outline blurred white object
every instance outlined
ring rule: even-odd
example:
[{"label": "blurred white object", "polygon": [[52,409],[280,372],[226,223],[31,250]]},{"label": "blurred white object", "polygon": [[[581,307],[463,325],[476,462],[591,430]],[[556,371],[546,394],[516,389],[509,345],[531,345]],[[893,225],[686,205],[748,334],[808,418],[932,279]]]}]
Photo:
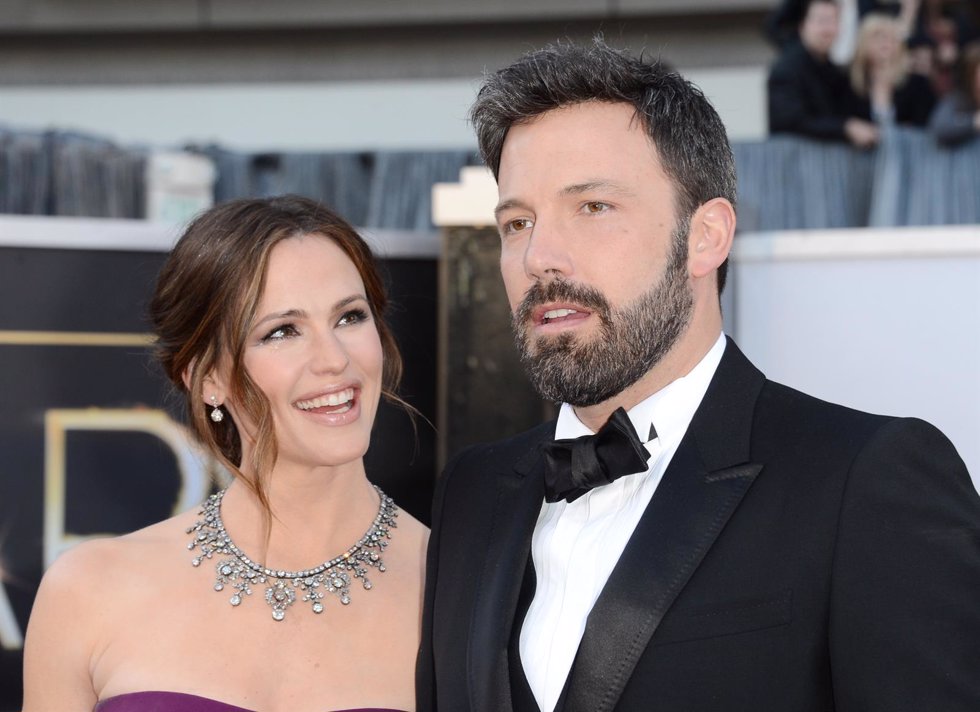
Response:
[{"label": "blurred white object", "polygon": [[146,220],[173,224],[184,223],[200,212],[212,206],[214,202],[213,188],[216,177],[216,171],[213,162],[206,157],[190,153],[161,151],[151,153],[148,158],[146,169]]},{"label": "blurred white object", "polygon": [[854,57],[860,20],[857,0],[838,0],[838,6],[840,10],[839,33],[830,51],[830,59],[839,66],[847,66]]}]

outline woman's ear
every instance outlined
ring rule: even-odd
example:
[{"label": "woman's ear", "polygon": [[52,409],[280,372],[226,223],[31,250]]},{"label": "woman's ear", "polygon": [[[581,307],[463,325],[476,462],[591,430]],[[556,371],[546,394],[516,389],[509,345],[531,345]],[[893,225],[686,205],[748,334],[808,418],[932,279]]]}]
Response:
[{"label": "woman's ear", "polygon": [[196,366],[196,360],[190,363],[183,371],[181,375],[182,381],[184,384],[186,390],[190,393],[193,387],[193,373]]},{"label": "woman's ear", "polygon": [[201,381],[200,392],[194,392],[194,370],[197,366],[196,361],[192,361],[184,371],[182,375],[182,379],[190,397],[213,407],[224,403],[228,392],[223,378],[214,370],[207,374]]},{"label": "woman's ear", "polygon": [[692,277],[699,278],[712,274],[728,258],[732,245],[736,223],[735,211],[730,202],[723,198],[714,198],[701,205],[692,218],[689,245],[689,270]]}]

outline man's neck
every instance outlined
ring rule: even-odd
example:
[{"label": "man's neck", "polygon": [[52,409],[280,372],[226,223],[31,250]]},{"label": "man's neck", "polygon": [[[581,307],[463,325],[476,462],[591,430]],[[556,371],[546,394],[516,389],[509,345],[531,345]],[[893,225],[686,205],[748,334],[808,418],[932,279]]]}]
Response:
[{"label": "man's neck", "polygon": [[575,414],[581,422],[594,432],[603,426],[614,411],[621,407],[627,411],[676,380],[685,376],[700,362],[716,342],[721,331],[720,322],[715,329],[703,329],[696,333],[689,333],[686,338],[678,342],[658,364],[636,382],[611,398],[593,406],[575,407]]},{"label": "man's neck", "polygon": [[804,43],[801,43],[806,52],[817,62],[822,64],[827,62],[829,58],[829,52],[825,52],[810,46]]}]

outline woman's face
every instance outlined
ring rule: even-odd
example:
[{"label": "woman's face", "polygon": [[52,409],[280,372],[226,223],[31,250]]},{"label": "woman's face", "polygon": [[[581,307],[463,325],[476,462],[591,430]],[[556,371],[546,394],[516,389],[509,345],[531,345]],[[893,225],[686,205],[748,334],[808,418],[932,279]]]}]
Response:
[{"label": "woman's face", "polygon": [[889,25],[884,25],[876,28],[868,34],[868,58],[872,65],[887,65],[893,62],[898,57],[900,48],[898,35],[894,28]]},{"label": "woman's face", "polygon": [[[336,466],[360,459],[367,449],[382,387],[383,351],[364,286],[355,265],[333,241],[320,235],[305,235],[280,241],[270,252],[265,284],[244,349],[244,368],[269,402],[278,445],[277,465]],[[227,404],[242,428],[243,461],[248,463],[255,425],[243,420],[241,410],[231,403]]]}]

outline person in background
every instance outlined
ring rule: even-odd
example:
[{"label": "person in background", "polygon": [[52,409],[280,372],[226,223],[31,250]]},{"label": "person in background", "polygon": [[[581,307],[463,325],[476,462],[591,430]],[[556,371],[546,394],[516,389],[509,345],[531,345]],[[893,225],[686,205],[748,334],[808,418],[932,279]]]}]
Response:
[{"label": "person in background", "polygon": [[909,54],[901,38],[902,28],[897,20],[886,15],[873,13],[866,16],[861,24],[855,56],[850,68],[850,79],[852,88],[864,105],[861,113],[868,115],[879,125],[897,124],[925,127],[937,101],[928,77],[911,71]]},{"label": "person in background", "polygon": [[207,211],[190,225],[162,268],[150,306],[158,357],[168,378],[185,399],[190,426],[203,447],[233,475],[232,484],[201,507],[125,536],[84,542],[62,555],[45,574],[32,611],[25,644],[25,712],[247,712],[321,712],[328,710],[391,712],[414,709],[414,666],[419,640],[425,528],[368,481],[363,460],[381,396],[400,403],[395,393],[402,361],[383,315],[387,298],[371,250],[348,223],[312,199],[289,197],[231,201]]},{"label": "person in background", "polygon": [[954,21],[943,15],[930,20],[928,26],[928,35],[935,43],[934,63],[932,77],[934,90],[938,97],[942,97],[954,90],[959,84],[957,77],[960,55],[960,44],[958,27]]},{"label": "person in background", "polygon": [[949,146],[959,145],[980,135],[980,41],[967,45],[963,52],[959,87],[941,99],[932,116],[929,127],[939,143]]},{"label": "person in background", "polygon": [[859,148],[870,148],[880,140],[878,127],[862,114],[860,104],[843,72],[829,60],[829,52],[838,34],[839,10],[835,0],[810,0],[799,28],[799,40],[789,44],[772,67],[767,83],[769,126],[771,134],[788,133],[819,139],[846,141]]},{"label": "person in background", "polygon": [[955,35],[962,46],[976,40],[980,40],[980,4],[975,0],[923,0],[920,28],[928,30],[932,22],[942,19],[948,19],[953,25]]},{"label": "person in background", "polygon": [[[856,44],[858,27],[863,17],[870,13],[885,13],[898,18],[903,30],[903,37],[913,34],[915,27],[920,24],[923,13],[922,0],[837,0],[840,12],[839,31],[830,51],[830,59],[840,66],[848,65],[853,57]],[[766,18],[765,31],[768,38],[775,46],[783,48],[799,37],[798,29],[807,9],[807,0],[783,0]]]},{"label": "person in background", "polygon": [[909,63],[909,72],[923,76],[929,79],[933,95],[937,96],[933,82],[935,66],[936,43],[925,31],[918,31],[906,40],[905,45],[908,53]]}]

